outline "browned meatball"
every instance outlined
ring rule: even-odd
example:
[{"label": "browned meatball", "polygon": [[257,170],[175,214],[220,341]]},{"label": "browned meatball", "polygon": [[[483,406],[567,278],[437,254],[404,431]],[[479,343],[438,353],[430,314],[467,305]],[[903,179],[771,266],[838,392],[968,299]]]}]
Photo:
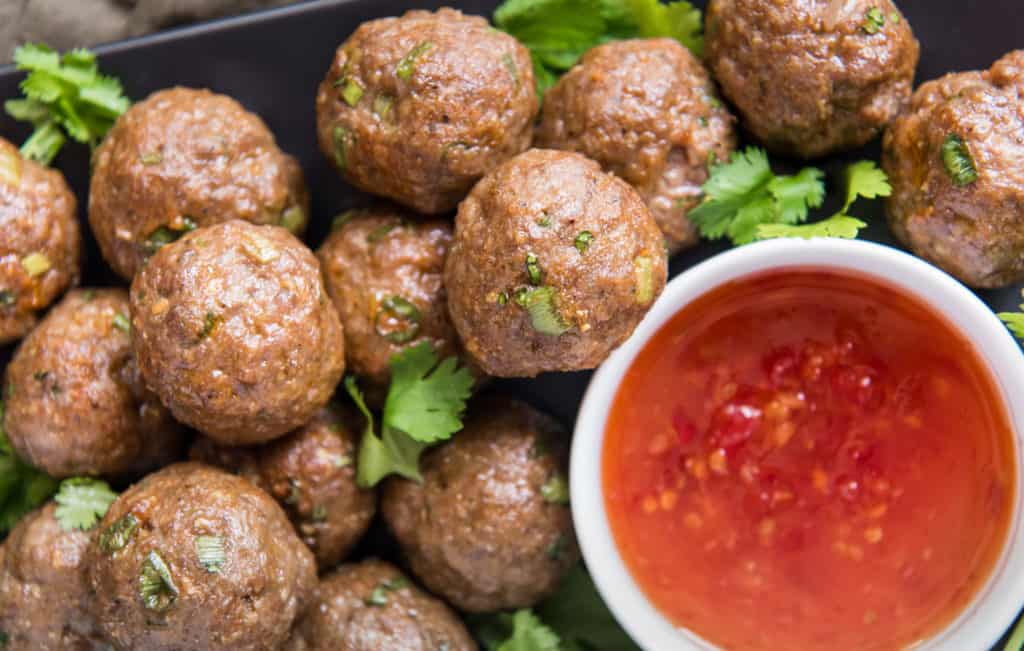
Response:
[{"label": "browned meatball", "polygon": [[324,289],[319,264],[310,250],[283,228],[233,220],[193,231],[158,251],[133,281],[131,295],[133,345],[143,377],[178,419],[200,430],[222,444],[253,444],[268,441],[308,422],[329,399],[344,371],[344,343],[341,325]]},{"label": "browned meatball", "polygon": [[473,651],[478,648],[456,615],[442,602],[432,597],[415,586],[395,567],[382,561],[367,560],[358,564],[342,566],[321,581],[316,601],[296,625],[292,638],[285,648],[291,651]]},{"label": "browned meatball", "polygon": [[509,161],[485,177],[461,205],[456,220],[455,240],[447,260],[444,278],[451,317],[469,355],[485,372],[497,376],[532,376],[545,371],[564,371],[594,368],[631,334],[664,286],[668,269],[662,234],[640,196],[629,185],[580,154],[548,150],[531,150]]},{"label": "browned meatball", "polygon": [[238,218],[255,223],[281,225],[298,234],[306,227],[309,201],[301,170],[295,159],[281,152],[264,122],[231,98],[204,90],[176,88],[155,93],[122,114],[95,154],[90,190],[89,220],[104,257],[117,273],[130,280],[157,249],[192,229]]},{"label": "browned meatball", "polygon": [[857,147],[873,139],[908,103],[920,49],[907,21],[890,0],[710,0],[706,14],[706,58],[725,96],[736,106],[746,127],[771,150],[811,158]]},{"label": "browned meatball", "polygon": [[0,346],[23,337],[35,325],[38,312],[46,308],[68,287],[77,283],[80,275],[81,237],[76,215],[76,200],[60,172],[46,168],[22,157],[14,145],[0,137]]},{"label": "browned meatball", "polygon": [[356,461],[359,432],[350,427],[353,415],[336,407],[330,406],[320,410],[309,423],[283,438],[260,447],[223,447],[206,438],[200,439],[192,448],[191,457],[235,472],[265,490],[283,506],[302,539],[313,551],[322,570],[333,567],[341,561],[367,530],[376,510],[376,497],[373,491],[360,489],[356,482]]},{"label": "browned meatball", "polygon": [[367,392],[379,402],[390,381],[389,361],[394,354],[425,341],[432,343],[440,358],[459,354],[461,347],[448,315],[447,299],[443,282],[444,263],[452,238],[451,225],[444,221],[413,222],[405,212],[384,208],[345,214],[317,253],[323,268],[327,289],[341,318],[346,342],[347,368],[362,379]]},{"label": "browned meatball", "polygon": [[96,625],[87,608],[90,598],[85,563],[87,549],[95,534],[76,530],[65,531],[55,518],[56,503],[50,503],[24,517],[13,530],[0,550],[0,632],[6,633],[7,643],[0,646],[7,651],[88,651],[103,647]]},{"label": "browned meatball", "polygon": [[707,179],[710,160],[726,160],[736,144],[732,117],[717,99],[715,87],[703,65],[683,46],[673,39],[622,40],[595,47],[545,95],[542,120],[537,133],[537,146],[577,151],[599,162],[605,170],[617,174],[638,190],[664,234],[671,253],[693,245],[700,239],[696,227],[687,218],[688,212],[700,202],[702,185]]},{"label": "browned meatball", "polygon": [[263,650],[276,649],[287,638],[294,619],[312,597],[316,582],[314,555],[300,542],[282,510],[272,498],[248,481],[199,463],[170,465],[119,495],[98,527],[98,534],[88,553],[89,577],[94,594],[93,609],[102,631],[120,648],[152,651]]},{"label": "browned meatball", "polygon": [[950,74],[922,85],[914,94],[909,111],[897,119],[883,141],[883,166],[894,188],[887,205],[890,224],[896,236],[918,255],[939,266],[969,285],[984,288],[1000,287],[1024,281],[1024,124],[1024,105],[1019,98],[1024,91],[1024,49],[1005,55],[988,70]]},{"label": "browned meatball", "polygon": [[492,29],[484,18],[442,8],[439,12],[411,11],[399,18],[392,17],[363,23],[339,49],[317,95],[317,121],[320,147],[349,182],[363,190],[386,196],[425,214],[451,211],[480,177],[501,162],[529,147],[538,106],[530,54],[516,39]]},{"label": "browned meatball", "polygon": [[3,426],[15,450],[27,462],[58,478],[76,475],[119,475],[144,472],[174,460],[183,452],[184,430],[145,386],[133,357],[129,332],[129,303],[127,291],[116,289],[87,289],[71,291],[21,344],[6,371],[4,386],[7,392]]},{"label": "browned meatball", "polygon": [[396,478],[388,480],[382,498],[382,511],[412,569],[427,588],[468,613],[528,608],[553,592],[579,557],[570,514],[566,476],[568,436],[551,418],[516,400],[489,397],[472,405],[464,430],[444,445],[426,454],[421,465],[423,483]]}]

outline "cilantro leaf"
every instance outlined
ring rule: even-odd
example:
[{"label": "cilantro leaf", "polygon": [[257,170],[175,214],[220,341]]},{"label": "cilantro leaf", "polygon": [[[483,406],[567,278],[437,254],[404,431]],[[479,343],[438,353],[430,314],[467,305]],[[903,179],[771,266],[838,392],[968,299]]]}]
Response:
[{"label": "cilantro leaf", "polygon": [[462,427],[461,417],[465,409],[465,404],[472,392],[473,378],[466,368],[457,368],[456,358],[450,357],[439,364],[432,345],[428,342],[422,342],[395,355],[390,362],[392,374],[391,384],[384,408],[383,421],[385,426],[400,430],[416,441],[427,443],[433,443],[448,438]]},{"label": "cilantro leaf", "polygon": [[726,237],[739,246],[758,239],[760,227],[765,224],[793,224],[805,221],[811,208],[822,206],[825,192],[822,172],[815,168],[806,168],[791,176],[779,176],[772,173],[766,152],[761,148],[749,147],[742,151],[733,152],[728,162],[711,166],[709,178],[702,187],[705,197],[702,203],[689,212],[688,217],[708,240]]},{"label": "cilantro leaf", "polygon": [[121,114],[129,108],[130,102],[123,94],[122,86],[117,79],[100,74],[95,55],[87,50],[72,50],[62,56],[45,45],[39,44],[27,44],[15,49],[15,67],[28,73],[20,85],[25,98],[6,101],[4,107],[7,113],[17,120],[31,122],[37,130],[22,146],[22,153],[25,157],[48,165],[58,153],[65,140],[65,133],[72,139],[95,147]]},{"label": "cilantro leaf", "polygon": [[844,207],[842,212],[845,213],[858,197],[869,199],[875,199],[881,197],[889,197],[892,192],[892,188],[884,171],[878,168],[874,161],[864,160],[852,164],[846,169],[847,192]]},{"label": "cilantro leaf", "polygon": [[594,46],[613,40],[643,37],[668,37],[676,39],[700,57],[703,46],[701,12],[685,0],[662,3],[658,0],[507,0],[496,9],[493,18],[497,27],[515,37],[531,51],[538,90],[540,95],[557,82],[558,77],[575,65],[583,54]]},{"label": "cilantro leaf", "polygon": [[998,316],[1006,325],[1011,332],[1019,339],[1024,340],[1024,304],[1020,305],[1021,311],[1013,313],[1009,312],[999,313]]},{"label": "cilantro leaf", "polygon": [[93,528],[105,514],[117,496],[106,482],[94,478],[77,477],[63,480],[54,499],[58,504],[55,515],[60,525],[65,531],[78,530],[87,531]]},{"label": "cilantro leaf", "polygon": [[479,640],[487,651],[562,651],[566,649],[558,635],[541,621],[533,611],[525,609],[512,613],[502,613],[494,615],[487,615],[471,618],[471,623]]},{"label": "cilantro leaf", "polygon": [[392,379],[384,409],[380,436],[376,435],[374,419],[352,377],[346,378],[345,388],[367,421],[360,446],[356,480],[362,487],[372,487],[388,475],[395,474],[417,481],[423,480],[419,471],[419,458],[430,445],[449,438],[462,427],[462,417],[474,381],[467,369],[457,367],[456,358],[448,358],[439,364],[432,344],[424,342],[394,355],[391,360]]},{"label": "cilantro leaf", "polygon": [[37,507],[48,499],[56,489],[57,482],[45,474],[21,462],[14,454],[3,428],[4,408],[0,402],[0,533],[5,533],[14,527],[20,518]]}]

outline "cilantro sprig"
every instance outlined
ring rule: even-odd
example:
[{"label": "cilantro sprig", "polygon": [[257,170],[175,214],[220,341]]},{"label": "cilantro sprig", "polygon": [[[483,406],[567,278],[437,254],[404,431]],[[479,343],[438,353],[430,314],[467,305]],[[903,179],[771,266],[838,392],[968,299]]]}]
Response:
[{"label": "cilantro sprig", "polygon": [[92,529],[107,512],[117,495],[104,480],[82,477],[76,477],[63,480],[54,498],[58,505],[55,511],[56,520],[65,531],[77,530],[87,531]]},{"label": "cilantro sprig", "polygon": [[3,429],[4,407],[0,401],[0,534],[4,534],[14,527],[20,518],[46,501],[57,488],[57,482],[44,473],[20,461],[14,453]]},{"label": "cilantro sprig", "polygon": [[380,436],[376,434],[375,420],[352,376],[345,379],[345,388],[367,421],[359,450],[357,480],[360,486],[372,487],[388,475],[395,474],[417,481],[422,479],[419,469],[419,459],[424,450],[431,445],[447,439],[462,428],[462,416],[473,387],[473,378],[467,369],[457,367],[457,360],[451,356],[440,363],[431,342],[423,342],[394,355],[390,361],[392,379],[383,410]]},{"label": "cilantro sprig", "polygon": [[871,161],[860,161],[849,166],[846,171],[847,190],[845,202],[841,210],[827,219],[806,225],[810,210],[823,206],[825,195],[824,174],[820,169],[808,167],[791,176],[773,174],[767,154],[762,148],[750,147],[732,154],[729,161],[711,167],[709,179],[703,184],[704,201],[689,213],[688,218],[695,223],[703,236],[709,239],[729,238],[737,246],[758,240],[785,237],[805,238],[824,237],[855,238],[866,223],[847,214],[853,203],[860,197],[871,199],[891,195],[891,187],[884,172]]},{"label": "cilantro sprig", "polygon": [[[1020,306],[1021,312],[1007,312],[999,313],[998,316],[1006,325],[1009,330],[1019,339],[1024,340],[1024,304]],[[1021,634],[1024,635],[1024,630]]]},{"label": "cilantro sprig", "polygon": [[5,111],[16,120],[32,123],[36,130],[21,146],[23,156],[49,166],[68,138],[95,147],[121,114],[129,108],[130,100],[123,95],[121,84],[116,78],[100,74],[95,54],[85,49],[70,50],[62,56],[44,44],[26,44],[16,49],[14,59],[17,68],[28,73],[20,85],[24,98],[8,100],[4,105]]},{"label": "cilantro sprig", "polygon": [[541,95],[558,81],[559,77],[573,66],[586,51],[597,45],[614,40],[644,37],[668,37],[676,39],[700,57],[703,47],[701,12],[685,0],[663,3],[658,0],[507,0],[494,12],[494,22],[497,27],[515,37],[531,51],[538,91]]}]

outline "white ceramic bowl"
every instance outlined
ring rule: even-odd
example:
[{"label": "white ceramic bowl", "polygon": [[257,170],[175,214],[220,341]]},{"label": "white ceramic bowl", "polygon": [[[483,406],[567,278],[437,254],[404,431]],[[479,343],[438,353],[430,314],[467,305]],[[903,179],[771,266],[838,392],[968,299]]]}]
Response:
[{"label": "white ceramic bowl", "polygon": [[[1014,432],[1017,461],[1016,502],[1021,503],[1022,435],[1024,431],[1024,359],[1017,344],[991,310],[968,289],[943,272],[921,260],[893,248],[861,241],[821,240],[773,240],[737,248],[706,261],[674,278],[630,339],[607,360],[594,375],[581,406],[575,430],[571,463],[571,489],[575,525],[585,560],[602,595],[624,629],[647,651],[706,651],[717,648],[693,634],[670,623],[645,597],[620,557],[606,516],[601,475],[601,459],[607,415],[625,372],[650,338],[677,312],[698,297],[726,282],[758,272],[798,266],[852,271],[890,283],[928,303],[968,336],[990,369],[1005,402]],[[1015,510],[1003,551],[991,577],[972,602],[946,630],[914,648],[932,651],[965,651],[989,649],[1011,625],[1024,600],[1024,529],[1019,510]]]}]

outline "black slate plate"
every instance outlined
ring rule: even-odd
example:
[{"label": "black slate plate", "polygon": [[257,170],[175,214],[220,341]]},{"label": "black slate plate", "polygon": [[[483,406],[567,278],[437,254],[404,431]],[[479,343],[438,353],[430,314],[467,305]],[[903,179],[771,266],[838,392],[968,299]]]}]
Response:
[{"label": "black slate plate", "polygon": [[[162,33],[96,48],[104,71],[120,77],[129,96],[138,100],[159,89],[177,85],[205,87],[234,97],[266,121],[283,149],[299,158],[312,194],[311,227],[305,240],[313,248],[320,244],[334,215],[366,199],[339,180],[316,145],[314,103],[316,90],[337,46],[364,20],[399,14],[410,8],[457,7],[468,13],[490,15],[500,0],[317,0],[294,6]],[[950,71],[985,68],[1005,52],[1024,46],[1024,35],[1019,28],[1020,0],[903,0],[899,3],[922,45],[917,81],[929,80]],[[501,381],[498,388],[518,394],[571,426],[590,373],[546,375],[531,381]],[[79,212],[84,224],[88,189],[88,150],[68,145],[55,163],[66,175],[79,200]],[[109,285],[121,283],[104,264],[89,234],[84,285]],[[880,201],[853,209],[871,223],[865,238],[895,245],[886,225]],[[705,244],[672,260],[673,275],[725,249],[725,245]],[[979,293],[995,311],[1018,309],[1021,287]],[[856,152],[817,162],[833,179],[846,162],[863,158],[879,159],[876,143]],[[0,100],[17,96],[21,74],[9,67],[0,67]],[[30,130],[0,114],[0,136],[21,143]],[[0,348],[0,369],[6,364],[13,348]],[[702,8],[707,0],[697,0],[693,3]]]}]

